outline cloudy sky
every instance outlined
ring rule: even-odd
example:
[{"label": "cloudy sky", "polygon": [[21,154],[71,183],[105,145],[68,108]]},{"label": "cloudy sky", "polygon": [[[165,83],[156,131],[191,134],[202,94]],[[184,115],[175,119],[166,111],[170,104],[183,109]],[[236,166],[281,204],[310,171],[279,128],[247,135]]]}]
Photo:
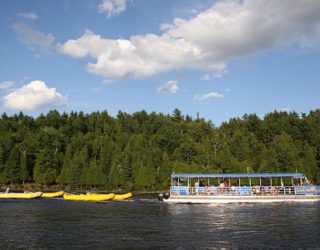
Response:
[{"label": "cloudy sky", "polygon": [[262,117],[267,113],[275,110],[306,112],[320,107],[320,0],[197,0],[76,0],[57,0],[53,1],[33,0],[26,1],[12,0],[2,0],[0,11],[0,111],[11,115],[21,110],[27,114],[35,116],[53,109],[69,112],[73,110],[87,112],[106,110],[114,117],[119,110],[129,113],[142,110],[170,113],[177,107],[184,113],[195,117],[197,113],[218,125],[232,117],[240,117],[246,113],[255,113]]}]

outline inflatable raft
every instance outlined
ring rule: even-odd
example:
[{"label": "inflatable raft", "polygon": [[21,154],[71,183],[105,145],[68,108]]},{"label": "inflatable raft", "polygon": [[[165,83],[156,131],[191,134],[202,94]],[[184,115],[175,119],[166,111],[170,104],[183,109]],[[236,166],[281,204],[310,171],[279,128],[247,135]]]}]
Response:
[{"label": "inflatable raft", "polygon": [[115,200],[122,200],[127,199],[131,197],[132,197],[132,193],[128,192],[130,193],[122,194],[115,194],[114,198],[112,199]]},{"label": "inflatable raft", "polygon": [[112,193],[108,194],[64,194],[63,197],[66,200],[83,201],[92,201],[96,202],[103,201],[111,200],[113,199],[115,195]]},{"label": "inflatable raft", "polygon": [[64,195],[64,191],[59,191],[57,192],[48,193],[46,192],[42,193],[42,196],[40,197],[47,198],[53,198],[62,197]]},{"label": "inflatable raft", "polygon": [[42,193],[43,192],[33,192],[17,193],[12,193],[6,192],[8,193],[0,193],[0,199],[31,199],[41,197]]}]

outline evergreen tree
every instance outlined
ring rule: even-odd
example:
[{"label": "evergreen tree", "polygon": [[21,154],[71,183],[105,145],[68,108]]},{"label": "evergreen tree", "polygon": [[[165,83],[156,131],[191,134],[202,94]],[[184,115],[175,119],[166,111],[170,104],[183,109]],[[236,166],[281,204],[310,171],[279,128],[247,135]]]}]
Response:
[{"label": "evergreen tree", "polygon": [[157,172],[158,179],[157,183],[159,183],[158,186],[159,188],[163,189],[167,188],[170,184],[170,176],[172,172],[172,165],[170,161],[169,156],[166,152],[164,152],[162,158],[162,162]]},{"label": "evergreen tree", "polygon": [[5,174],[4,177],[5,175],[8,179],[6,180],[12,183],[19,183],[20,181],[20,161],[21,159],[19,150],[17,146],[16,144],[11,150],[4,170]]},{"label": "evergreen tree", "polygon": [[152,190],[155,185],[156,177],[156,172],[154,168],[148,160],[145,162],[141,161],[141,164],[136,177],[135,181],[135,185],[140,188],[146,190]]},{"label": "evergreen tree", "polygon": [[166,189],[171,172],[216,172],[220,173],[241,172],[283,172],[302,171],[314,182],[320,183],[320,110],[314,110],[307,114],[302,114],[274,111],[260,118],[255,114],[246,114],[241,118],[233,118],[217,127],[210,121],[205,121],[198,113],[195,119],[188,115],[184,116],[178,108],[169,115],[154,112],[149,114],[144,110],[130,114],[120,111],[114,119],[105,111],[88,114],[81,112],[60,113],[55,109],[34,119],[20,112],[11,116],[3,113],[0,118],[0,183],[12,183],[35,182],[48,185],[57,183],[75,188],[82,186],[104,186],[131,189]]}]

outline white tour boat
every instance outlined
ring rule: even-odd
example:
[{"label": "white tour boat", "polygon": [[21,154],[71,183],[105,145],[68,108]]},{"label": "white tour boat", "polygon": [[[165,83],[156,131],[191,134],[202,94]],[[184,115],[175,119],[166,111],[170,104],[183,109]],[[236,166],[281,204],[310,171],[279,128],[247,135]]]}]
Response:
[{"label": "white tour boat", "polygon": [[212,174],[196,174],[174,173],[171,176],[171,185],[169,193],[159,195],[159,200],[169,203],[236,203],[289,202],[307,202],[320,201],[320,186],[316,186],[311,184],[303,173],[246,173]]}]

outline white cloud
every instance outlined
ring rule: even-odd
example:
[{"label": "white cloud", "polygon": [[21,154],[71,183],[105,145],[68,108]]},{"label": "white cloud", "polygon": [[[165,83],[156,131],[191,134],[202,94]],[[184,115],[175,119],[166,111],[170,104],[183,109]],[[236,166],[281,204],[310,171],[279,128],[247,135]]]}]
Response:
[{"label": "white cloud", "polygon": [[11,87],[14,83],[11,81],[4,81],[0,83],[0,89],[7,89]]},{"label": "white cloud", "polygon": [[177,18],[174,21],[174,27],[169,30],[169,34],[173,37],[182,37],[187,41],[198,46],[205,52],[207,56],[216,60],[228,61],[233,58],[258,52],[258,51],[290,45],[295,42],[301,43],[303,38],[307,38],[312,39],[317,31],[319,32],[320,17],[318,14],[320,10],[320,2],[317,0],[284,0],[280,1],[276,0],[246,0],[242,1],[219,1],[206,11],[201,13],[196,17],[190,20],[185,20]]},{"label": "white cloud", "polygon": [[175,94],[178,90],[179,89],[177,85],[178,84],[177,81],[168,81],[168,82],[162,85],[158,88],[158,92],[166,94]]},{"label": "white cloud", "polygon": [[118,14],[126,10],[126,0],[102,0],[98,7],[99,14],[100,13],[107,13],[107,17],[109,18]]},{"label": "white cloud", "polygon": [[87,64],[87,71],[94,74],[102,76],[107,79],[112,80],[122,78],[139,78],[152,76],[156,74],[174,69],[189,68],[207,69],[213,71],[218,71],[224,68],[224,63],[214,63],[209,64],[202,57],[201,51],[187,43],[182,39],[173,39],[169,36],[165,34],[161,36],[150,34],[143,36],[134,36],[129,39],[131,40],[121,39],[114,40],[110,39],[105,39],[88,30],[78,40],[69,40],[65,43],[59,46],[59,52],[78,58],[89,56],[96,58],[97,62]]},{"label": "white cloud", "polygon": [[16,90],[3,97],[4,103],[5,108],[19,110],[26,110],[28,111],[51,105],[65,105],[66,101],[66,97],[57,92],[55,88],[48,88],[45,82],[36,80],[31,82]]},{"label": "white cloud", "polygon": [[55,38],[52,34],[45,35],[39,31],[36,30],[24,23],[23,23],[18,22],[13,24],[13,28],[20,34],[20,38],[23,43],[27,45],[31,48],[38,48],[43,51],[45,52],[49,52],[52,48]]},{"label": "white cloud", "polygon": [[223,77],[223,75],[227,73],[228,72],[227,68],[225,64],[220,64],[222,65],[217,65],[217,67],[212,74],[210,74],[206,73],[203,77],[202,80],[208,81]]},{"label": "white cloud", "polygon": [[98,75],[111,80],[122,78],[148,77],[159,73],[176,69],[198,69],[204,71],[213,77],[220,77],[227,72],[227,63],[233,59],[271,49],[277,49],[294,44],[304,45],[310,44],[320,37],[320,0],[259,0],[261,1],[251,0],[235,1],[228,0],[215,2],[212,7],[190,19],[177,18],[170,24],[161,25],[162,31],[161,35],[150,34],[133,36],[128,39],[107,39],[87,30],[80,38],[67,41],[59,47],[60,52],[77,58],[88,56],[94,58],[96,62],[88,63],[86,68],[88,72]]},{"label": "white cloud", "polygon": [[197,100],[206,100],[212,98],[223,98],[224,96],[225,95],[215,92],[210,92],[206,94],[196,95],[195,95],[194,99]]},{"label": "white cloud", "polygon": [[211,78],[210,74],[205,74],[202,79],[203,80],[207,81],[211,80]]},{"label": "white cloud", "polygon": [[37,14],[33,13],[19,13],[16,15],[22,18],[33,20],[37,19],[38,18]]}]

